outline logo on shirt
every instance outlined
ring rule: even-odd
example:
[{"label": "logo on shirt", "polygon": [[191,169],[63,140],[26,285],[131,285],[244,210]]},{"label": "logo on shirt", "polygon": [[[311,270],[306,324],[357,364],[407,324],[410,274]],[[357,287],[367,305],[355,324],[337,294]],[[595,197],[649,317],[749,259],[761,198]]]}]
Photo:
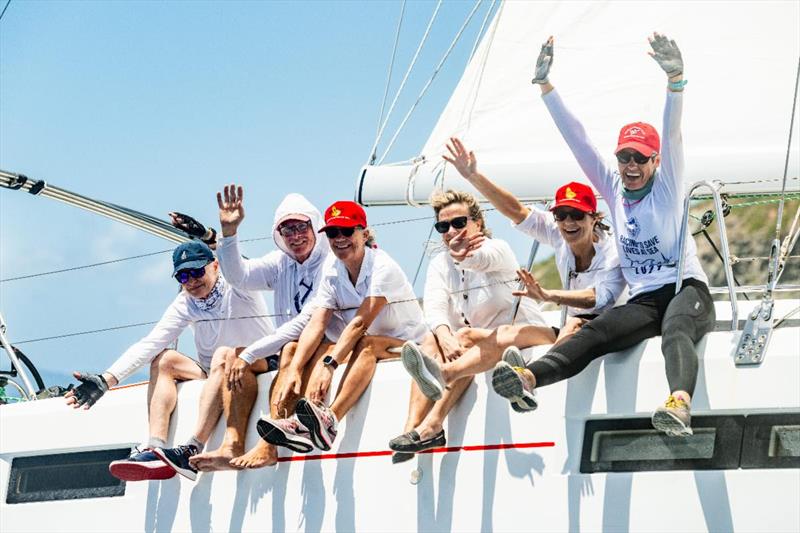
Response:
[{"label": "logo on shirt", "polygon": [[333,205],[330,212],[332,217],[337,217],[341,215],[341,210],[339,209],[334,205]]},{"label": "logo on shirt", "polygon": [[638,236],[641,230],[640,225],[636,217],[632,216],[626,222],[626,228],[629,235],[634,238]]},{"label": "logo on shirt", "polygon": [[301,287],[294,296],[294,303],[296,312],[300,313],[305,302],[312,291],[313,287],[313,283],[309,285],[304,282],[306,281],[300,281],[299,285]]},{"label": "logo on shirt", "polygon": [[569,187],[567,187],[565,193],[565,198],[570,200],[576,198],[577,194]]}]

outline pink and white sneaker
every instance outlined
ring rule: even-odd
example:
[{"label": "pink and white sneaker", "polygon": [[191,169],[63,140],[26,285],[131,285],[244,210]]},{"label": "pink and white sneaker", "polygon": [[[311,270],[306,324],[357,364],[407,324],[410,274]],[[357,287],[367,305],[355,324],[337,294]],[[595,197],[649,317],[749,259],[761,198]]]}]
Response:
[{"label": "pink and white sneaker", "polygon": [[299,453],[308,453],[313,450],[313,446],[308,429],[293,416],[289,418],[281,419],[272,419],[265,416],[260,418],[257,424],[257,430],[262,439],[271,444],[284,447]]},{"label": "pink and white sneaker", "polygon": [[330,450],[337,434],[337,428],[338,422],[333,412],[326,406],[322,405],[318,405],[311,401],[301,397],[296,404],[296,415],[300,422],[309,429],[311,440],[314,446],[324,451]]}]

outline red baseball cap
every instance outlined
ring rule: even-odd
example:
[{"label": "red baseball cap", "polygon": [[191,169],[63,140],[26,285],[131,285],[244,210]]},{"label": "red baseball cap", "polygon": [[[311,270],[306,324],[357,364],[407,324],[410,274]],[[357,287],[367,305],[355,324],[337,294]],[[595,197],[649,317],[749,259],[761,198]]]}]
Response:
[{"label": "red baseball cap", "polygon": [[618,144],[615,154],[626,148],[631,148],[643,155],[650,156],[660,152],[660,138],[658,132],[652,125],[641,122],[634,122],[623,126],[619,133]]},{"label": "red baseball cap", "polygon": [[587,213],[595,213],[597,209],[597,202],[595,194],[591,187],[578,182],[571,182],[557,189],[555,197],[555,202],[550,209],[550,212],[560,207],[571,207]]},{"label": "red baseball cap", "polygon": [[322,232],[329,227],[353,227],[360,226],[366,229],[367,225],[367,219],[364,209],[357,203],[350,201],[337,201],[327,208],[324,213],[325,225],[317,232]]}]

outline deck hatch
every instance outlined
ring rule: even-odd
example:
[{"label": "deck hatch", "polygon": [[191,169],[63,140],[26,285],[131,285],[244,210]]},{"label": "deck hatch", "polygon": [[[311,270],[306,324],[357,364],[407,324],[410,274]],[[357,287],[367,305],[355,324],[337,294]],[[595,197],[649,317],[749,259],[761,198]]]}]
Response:
[{"label": "deck hatch", "polygon": [[777,414],[761,414],[748,416],[744,427],[742,458],[741,464],[742,468],[800,468],[800,413],[779,413]]},{"label": "deck hatch", "polygon": [[653,429],[649,418],[630,418],[590,420],[586,421],[580,469],[582,473],[653,471],[678,470],[738,469],[745,421],[744,415],[720,416],[695,416],[691,422],[695,433],[692,437],[669,437]]},{"label": "deck hatch", "polygon": [[130,453],[130,447],[116,449],[19,457],[13,458],[6,500],[7,504],[118,496],[125,495],[125,482],[115,478],[108,471],[109,462],[127,457]]}]

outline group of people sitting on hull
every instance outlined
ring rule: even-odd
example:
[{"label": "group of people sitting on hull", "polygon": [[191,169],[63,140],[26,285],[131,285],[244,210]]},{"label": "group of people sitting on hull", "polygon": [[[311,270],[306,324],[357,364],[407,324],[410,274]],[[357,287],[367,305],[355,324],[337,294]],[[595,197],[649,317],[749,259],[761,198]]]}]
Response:
[{"label": "group of people sitting on hull", "polygon": [[[544,103],[587,178],[609,205],[608,219],[598,209],[594,190],[574,181],[559,188],[549,212],[526,206],[479,171],[476,156],[453,137],[443,158],[519,230],[554,248],[563,289],[546,289],[518,263],[508,243],[492,237],[480,205],[472,194],[453,189],[435,194],[431,199],[442,251],[429,262],[422,309],[405,274],[388,253],[375,247],[364,210],[354,202],[336,201],[322,214],[300,194],[287,195],[274,216],[273,236],[278,249],[257,260],[241,257],[236,233],[244,217],[243,188],[230,185],[217,195],[222,235],[214,253],[204,242],[192,241],[178,246],[173,253],[173,275],[183,288],[150,334],[132,346],[103,374],[74,373],[81,383],[66,399],[71,406],[89,408],[109,389],[149,362],[149,438],[129,458],[110,464],[111,473],[125,480],[164,479],[179,473],[194,480],[198,472],[276,465],[278,445],[300,453],[332,449],[339,422],[356,403],[370,383],[378,361],[391,358],[399,347],[403,366],[413,378],[404,432],[390,441],[393,463],[408,460],[416,453],[446,444],[443,421],[477,373],[492,370],[492,387],[517,413],[536,410],[535,389],[574,376],[597,358],[660,334],[670,395],[652,416],[653,427],[671,435],[691,435],[690,405],[698,370],[696,344],[715,324],[714,308],[692,239],[687,240],[683,281],[676,292],[683,192],[683,156],[680,126],[684,85],[682,56],[675,42],[654,33],[650,53],[669,78],[661,139],[653,126],[637,121],[621,128],[616,149],[617,168],[609,167],[548,80],[555,45],[552,36],[541,48],[533,81],[540,86]],[[167,448],[169,420],[177,399],[176,382],[205,378],[195,432],[183,445]],[[271,384],[269,414],[256,423],[261,438],[252,450],[244,450],[245,431],[258,391],[256,376],[268,370],[278,353],[277,373]],[[536,302],[550,301],[566,307],[568,319],[560,329],[547,326]],[[198,361],[169,348],[187,326],[193,329]],[[220,448],[204,453],[204,446],[223,412],[227,428]],[[173,214],[173,222],[193,234],[215,237],[190,217]],[[527,362],[520,353],[524,347],[552,344],[545,356]],[[347,364],[331,404],[327,403],[334,373],[341,364]],[[258,291],[274,290],[274,313],[268,314]],[[512,318],[514,296],[523,297]],[[627,286],[630,299],[617,306]],[[516,276],[523,284],[514,291]]]}]

